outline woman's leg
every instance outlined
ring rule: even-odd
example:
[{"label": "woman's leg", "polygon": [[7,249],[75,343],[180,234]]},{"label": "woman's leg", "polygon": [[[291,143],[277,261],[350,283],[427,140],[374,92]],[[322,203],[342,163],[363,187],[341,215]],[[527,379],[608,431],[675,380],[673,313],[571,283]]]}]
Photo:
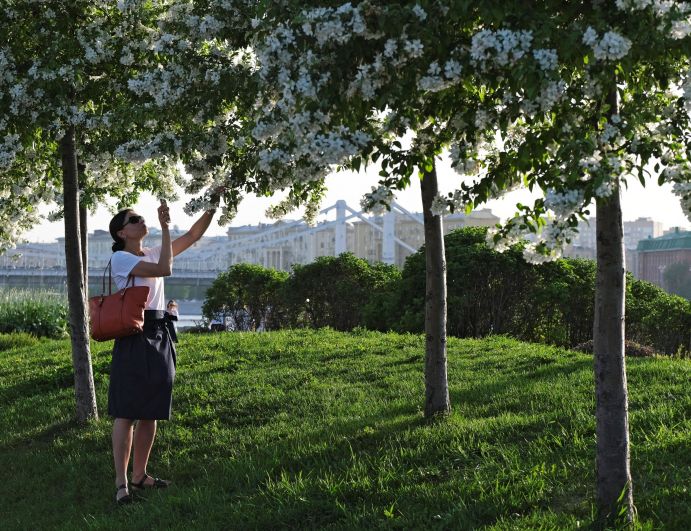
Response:
[{"label": "woman's leg", "polygon": [[[127,470],[132,446],[133,436],[133,421],[130,419],[116,418],[113,425],[112,438],[113,453],[116,477],[115,482],[117,488],[121,485],[127,485]],[[126,491],[122,492],[118,492],[119,498],[125,495]]]},{"label": "woman's leg", "polygon": [[155,420],[139,420],[134,431],[134,455],[133,464],[132,483],[139,483],[145,476],[150,453],[153,443],[155,437],[157,424]]}]

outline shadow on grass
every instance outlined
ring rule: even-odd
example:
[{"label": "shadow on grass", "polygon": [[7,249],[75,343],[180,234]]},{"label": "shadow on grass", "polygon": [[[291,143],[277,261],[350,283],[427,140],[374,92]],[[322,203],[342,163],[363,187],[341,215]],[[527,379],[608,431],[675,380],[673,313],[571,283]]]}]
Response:
[{"label": "shadow on grass", "polygon": [[61,367],[44,376],[26,378],[15,384],[8,386],[4,386],[0,388],[0,402],[4,406],[8,406],[17,401],[23,401],[31,397],[44,394],[47,392],[69,388],[74,386],[74,374],[71,367]]}]

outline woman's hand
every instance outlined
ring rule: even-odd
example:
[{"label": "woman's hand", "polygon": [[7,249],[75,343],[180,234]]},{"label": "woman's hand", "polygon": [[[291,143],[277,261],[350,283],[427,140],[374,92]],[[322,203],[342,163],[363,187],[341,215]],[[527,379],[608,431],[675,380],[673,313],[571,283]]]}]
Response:
[{"label": "woman's hand", "polygon": [[225,186],[222,185],[215,188],[210,192],[209,199],[212,206],[212,210],[215,210],[219,205],[222,194],[225,193],[226,189]]},{"label": "woman's hand", "polygon": [[170,222],[170,218],[169,209],[165,200],[163,198],[159,207],[158,208],[158,216],[160,224],[162,229],[168,229],[169,224]]}]

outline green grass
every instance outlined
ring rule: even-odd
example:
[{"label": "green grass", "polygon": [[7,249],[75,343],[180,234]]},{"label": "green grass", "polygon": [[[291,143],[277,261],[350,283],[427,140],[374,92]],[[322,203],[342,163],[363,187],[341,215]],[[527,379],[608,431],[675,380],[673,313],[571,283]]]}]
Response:
[{"label": "green grass", "polygon": [[[109,418],[81,427],[72,424],[73,396],[69,341],[0,336],[0,527],[4,529],[227,529],[308,528],[353,529],[572,529],[592,523],[594,491],[594,402],[592,360],[588,355],[502,338],[449,341],[449,377],[453,414],[431,424],[422,419],[424,338],[420,336],[322,330],[263,333],[227,333],[197,336],[181,334],[173,420],[161,424],[148,471],[176,482],[166,491],[150,493],[132,507],[115,507]],[[643,529],[686,529],[691,519],[691,417],[690,360],[628,359],[634,497]],[[110,344],[94,344],[94,369],[100,413],[105,416]]]}]

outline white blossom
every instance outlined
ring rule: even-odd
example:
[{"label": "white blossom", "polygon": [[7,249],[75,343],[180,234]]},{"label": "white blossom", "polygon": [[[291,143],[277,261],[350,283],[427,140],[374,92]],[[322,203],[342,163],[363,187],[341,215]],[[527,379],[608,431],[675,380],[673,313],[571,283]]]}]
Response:
[{"label": "white blossom", "polygon": [[685,38],[691,34],[691,21],[688,17],[687,19],[674,21],[672,24],[671,33],[670,35],[672,38],[677,40]]},{"label": "white blossom", "polygon": [[9,169],[16,158],[21,149],[21,145],[19,141],[19,135],[15,134],[7,134],[4,138],[2,142],[0,142],[0,172]]},{"label": "white blossom", "polygon": [[587,157],[579,162],[580,167],[589,172],[593,173],[599,170],[601,166],[602,157],[599,151],[595,151],[591,156]]},{"label": "white blossom", "polygon": [[594,193],[597,198],[605,198],[610,197],[614,193],[615,189],[615,181],[612,179],[606,179],[595,189]]},{"label": "white blossom", "polygon": [[462,70],[462,66],[458,61],[451,59],[446,62],[444,69],[444,74],[447,78],[451,80],[455,80],[459,78]]},{"label": "white blossom", "polygon": [[629,39],[613,31],[608,31],[600,39],[598,34],[593,28],[589,26],[584,33],[582,39],[584,44],[590,46],[593,50],[595,59],[600,60],[617,60],[627,55],[631,47],[632,43]]},{"label": "white blossom", "polygon": [[360,205],[363,211],[369,212],[376,216],[385,214],[390,208],[390,204],[394,197],[394,193],[389,187],[382,185],[378,187],[372,187],[372,191],[366,194],[361,201]]},{"label": "white blossom", "polygon": [[450,208],[446,197],[441,195],[437,195],[433,200],[431,207],[431,211],[434,216],[443,216],[450,212]]},{"label": "white blossom", "polygon": [[533,51],[533,55],[535,59],[539,64],[542,69],[546,71],[554,70],[557,65],[558,58],[556,50],[552,49],[538,49]]},{"label": "white blossom", "polygon": [[421,41],[417,39],[413,40],[406,40],[403,45],[406,53],[411,57],[416,58],[422,56],[424,47]]},{"label": "white blossom", "polygon": [[441,216],[445,215],[453,210],[454,212],[465,209],[466,204],[462,190],[457,190],[447,196],[439,194],[434,198],[431,207],[432,215]]},{"label": "white blossom", "polygon": [[540,109],[544,112],[546,112],[553,108],[561,99],[566,92],[567,86],[563,80],[557,81],[550,81],[541,91],[539,98]]},{"label": "white blossom", "polygon": [[415,15],[420,21],[424,21],[427,17],[427,13],[425,11],[419,4],[416,4],[413,8],[412,10]]},{"label": "white blossom", "polygon": [[584,191],[578,189],[558,191],[554,189],[548,189],[545,198],[545,207],[553,211],[558,219],[564,219],[568,217],[578,210],[583,204],[585,195]]},{"label": "white blossom", "polygon": [[496,31],[486,30],[481,30],[472,37],[470,54],[473,62],[479,65],[483,69],[488,69],[492,61],[501,67],[512,66],[526,54],[530,49],[533,37],[532,32],[528,31],[518,31],[516,32],[506,29]]},{"label": "white blossom", "polygon": [[689,220],[691,221],[691,182],[684,182],[682,183],[675,183],[672,190],[674,194],[679,197],[682,210]]}]

